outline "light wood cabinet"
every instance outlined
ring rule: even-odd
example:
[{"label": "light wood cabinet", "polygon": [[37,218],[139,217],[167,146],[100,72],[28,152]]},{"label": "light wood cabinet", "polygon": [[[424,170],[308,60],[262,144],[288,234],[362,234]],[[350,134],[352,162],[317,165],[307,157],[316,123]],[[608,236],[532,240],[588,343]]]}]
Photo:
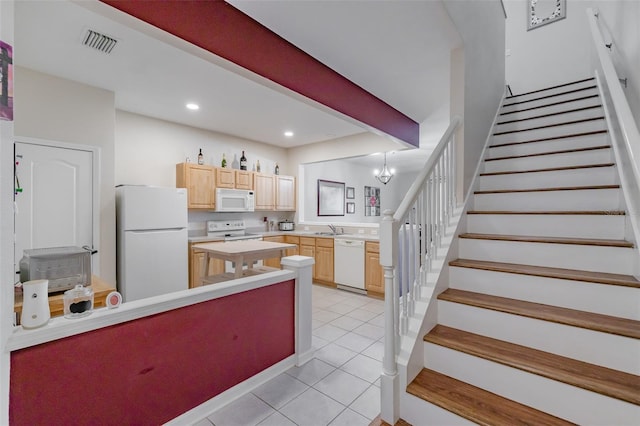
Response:
[{"label": "light wood cabinet", "polygon": [[[205,253],[193,248],[193,244],[199,244],[197,243],[189,243],[189,288],[199,287],[201,286],[200,277],[202,272],[203,264],[205,260]],[[225,272],[225,264],[223,260],[219,259],[211,259],[209,265],[208,275],[217,275]]]},{"label": "light wood cabinet", "polygon": [[[299,255],[304,256],[310,257],[315,259],[316,255],[315,242],[315,238],[305,237],[299,237]],[[315,262],[312,268],[312,278],[316,279],[316,267]]]},{"label": "light wood cabinet", "polygon": [[216,174],[216,188],[225,188],[232,189],[236,188],[235,170],[226,168],[215,168]]},{"label": "light wood cabinet", "polygon": [[274,209],[281,211],[296,211],[295,184],[295,178],[291,176],[286,176],[276,175],[275,190],[276,205]]},{"label": "light wood cabinet", "polygon": [[379,242],[373,242],[367,241],[365,244],[365,287],[368,292],[372,292],[380,294],[384,294],[384,274],[382,266],[380,265],[379,246]]},{"label": "light wood cabinet", "polygon": [[238,189],[253,190],[254,188],[253,176],[254,172],[242,170],[235,170],[235,188]]},{"label": "light wood cabinet", "polygon": [[254,173],[253,176],[254,180],[255,202],[255,210],[275,210],[275,182],[274,175],[271,175],[259,173]]},{"label": "light wood cabinet", "polygon": [[215,172],[213,167],[188,163],[181,163],[176,165],[176,188],[186,188],[188,195],[188,209],[211,209],[215,208]]},{"label": "light wood cabinet", "polygon": [[[264,259],[262,265],[280,269],[281,267],[280,258],[272,258],[268,259]],[[285,241],[285,237],[283,236],[273,236],[271,237],[264,237],[263,240],[266,241],[282,243],[286,242]]]},{"label": "light wood cabinet", "polygon": [[284,242],[287,243],[292,244],[296,244],[296,248],[287,249],[286,252],[286,256],[291,256],[300,254],[299,253],[300,245],[299,247],[300,242],[300,238],[298,236],[290,235],[285,235],[284,238]]},{"label": "light wood cabinet", "polygon": [[333,238],[316,238],[315,247],[315,279],[327,283],[334,283],[334,242]]}]

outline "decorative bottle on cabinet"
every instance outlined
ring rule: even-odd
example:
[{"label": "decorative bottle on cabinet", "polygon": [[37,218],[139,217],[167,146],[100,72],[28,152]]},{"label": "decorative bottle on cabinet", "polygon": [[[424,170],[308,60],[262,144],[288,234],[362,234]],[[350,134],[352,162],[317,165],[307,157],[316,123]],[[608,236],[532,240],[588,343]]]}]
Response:
[{"label": "decorative bottle on cabinet", "polygon": [[246,160],[244,149],[242,152],[242,155],[240,159],[240,170],[247,170],[247,158]]},{"label": "decorative bottle on cabinet", "polygon": [[226,168],[227,166],[227,161],[225,157],[225,153],[223,153],[222,156],[221,167]]},{"label": "decorative bottle on cabinet", "polygon": [[280,170],[278,165],[276,162],[275,171],[275,175],[279,175],[279,170]]},{"label": "decorative bottle on cabinet", "polygon": [[202,149],[200,148],[198,156],[198,160],[197,161],[199,165],[203,165],[204,163],[204,158],[202,153]]},{"label": "decorative bottle on cabinet", "polygon": [[256,172],[258,172],[258,174],[261,170],[260,164],[259,160],[257,160],[256,165]]}]

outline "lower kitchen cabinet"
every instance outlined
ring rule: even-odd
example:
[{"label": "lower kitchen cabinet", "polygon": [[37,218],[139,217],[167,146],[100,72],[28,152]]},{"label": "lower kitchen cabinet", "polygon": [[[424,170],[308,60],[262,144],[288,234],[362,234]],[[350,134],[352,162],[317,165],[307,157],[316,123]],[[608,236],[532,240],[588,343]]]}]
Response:
[{"label": "lower kitchen cabinet", "polygon": [[[304,256],[310,257],[315,259],[316,255],[315,238],[307,237],[300,237],[299,240],[300,241],[299,246],[299,255]],[[316,267],[315,262],[312,268],[312,278],[315,279],[316,277]]]},{"label": "lower kitchen cabinet", "polygon": [[[205,259],[205,253],[196,249],[192,249],[193,243],[189,243],[189,288],[200,287],[201,285],[200,279],[201,273]],[[211,259],[209,266],[208,275],[213,275],[220,274],[225,272],[225,264],[223,260],[219,259]]]},{"label": "lower kitchen cabinet", "polygon": [[373,242],[367,241],[365,244],[365,287],[367,291],[380,294],[384,294],[384,275],[382,266],[380,265],[379,242]]},{"label": "lower kitchen cabinet", "polygon": [[296,248],[287,249],[286,252],[286,256],[290,256],[297,255],[299,254],[300,244],[300,238],[297,236],[289,235],[285,235],[284,238],[284,242],[287,243],[292,244],[296,244]]},{"label": "lower kitchen cabinet", "polygon": [[[281,269],[280,258],[271,258],[269,259],[264,259],[263,261],[263,265],[266,266]],[[270,237],[264,237],[263,240],[272,242],[283,243],[285,242],[285,237],[283,236],[274,236]]]},{"label": "lower kitchen cabinet", "polygon": [[333,238],[315,238],[315,272],[314,279],[326,283],[334,284],[334,242]]}]

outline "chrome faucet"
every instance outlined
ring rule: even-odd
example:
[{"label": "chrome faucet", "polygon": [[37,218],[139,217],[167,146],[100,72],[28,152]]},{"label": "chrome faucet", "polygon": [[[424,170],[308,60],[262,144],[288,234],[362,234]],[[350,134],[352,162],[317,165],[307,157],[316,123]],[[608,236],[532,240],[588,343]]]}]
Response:
[{"label": "chrome faucet", "polygon": [[337,234],[337,230],[335,226],[331,224],[328,225],[328,226],[331,230],[333,234]]}]

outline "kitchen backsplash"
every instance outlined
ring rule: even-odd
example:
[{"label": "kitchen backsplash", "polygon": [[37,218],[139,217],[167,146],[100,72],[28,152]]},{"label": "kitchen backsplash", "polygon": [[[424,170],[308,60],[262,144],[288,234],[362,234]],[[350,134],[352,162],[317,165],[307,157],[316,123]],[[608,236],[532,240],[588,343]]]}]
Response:
[{"label": "kitchen backsplash", "polygon": [[[190,235],[202,233],[206,234],[206,222],[210,220],[217,220],[236,219],[240,218],[244,219],[247,230],[251,232],[260,232],[272,230],[277,230],[277,226],[278,222],[287,220],[294,221],[294,212],[267,212],[263,211],[259,212],[223,213],[192,211],[188,211],[189,231]],[[266,228],[272,224],[274,229]],[[266,223],[264,218],[267,218]]]}]

